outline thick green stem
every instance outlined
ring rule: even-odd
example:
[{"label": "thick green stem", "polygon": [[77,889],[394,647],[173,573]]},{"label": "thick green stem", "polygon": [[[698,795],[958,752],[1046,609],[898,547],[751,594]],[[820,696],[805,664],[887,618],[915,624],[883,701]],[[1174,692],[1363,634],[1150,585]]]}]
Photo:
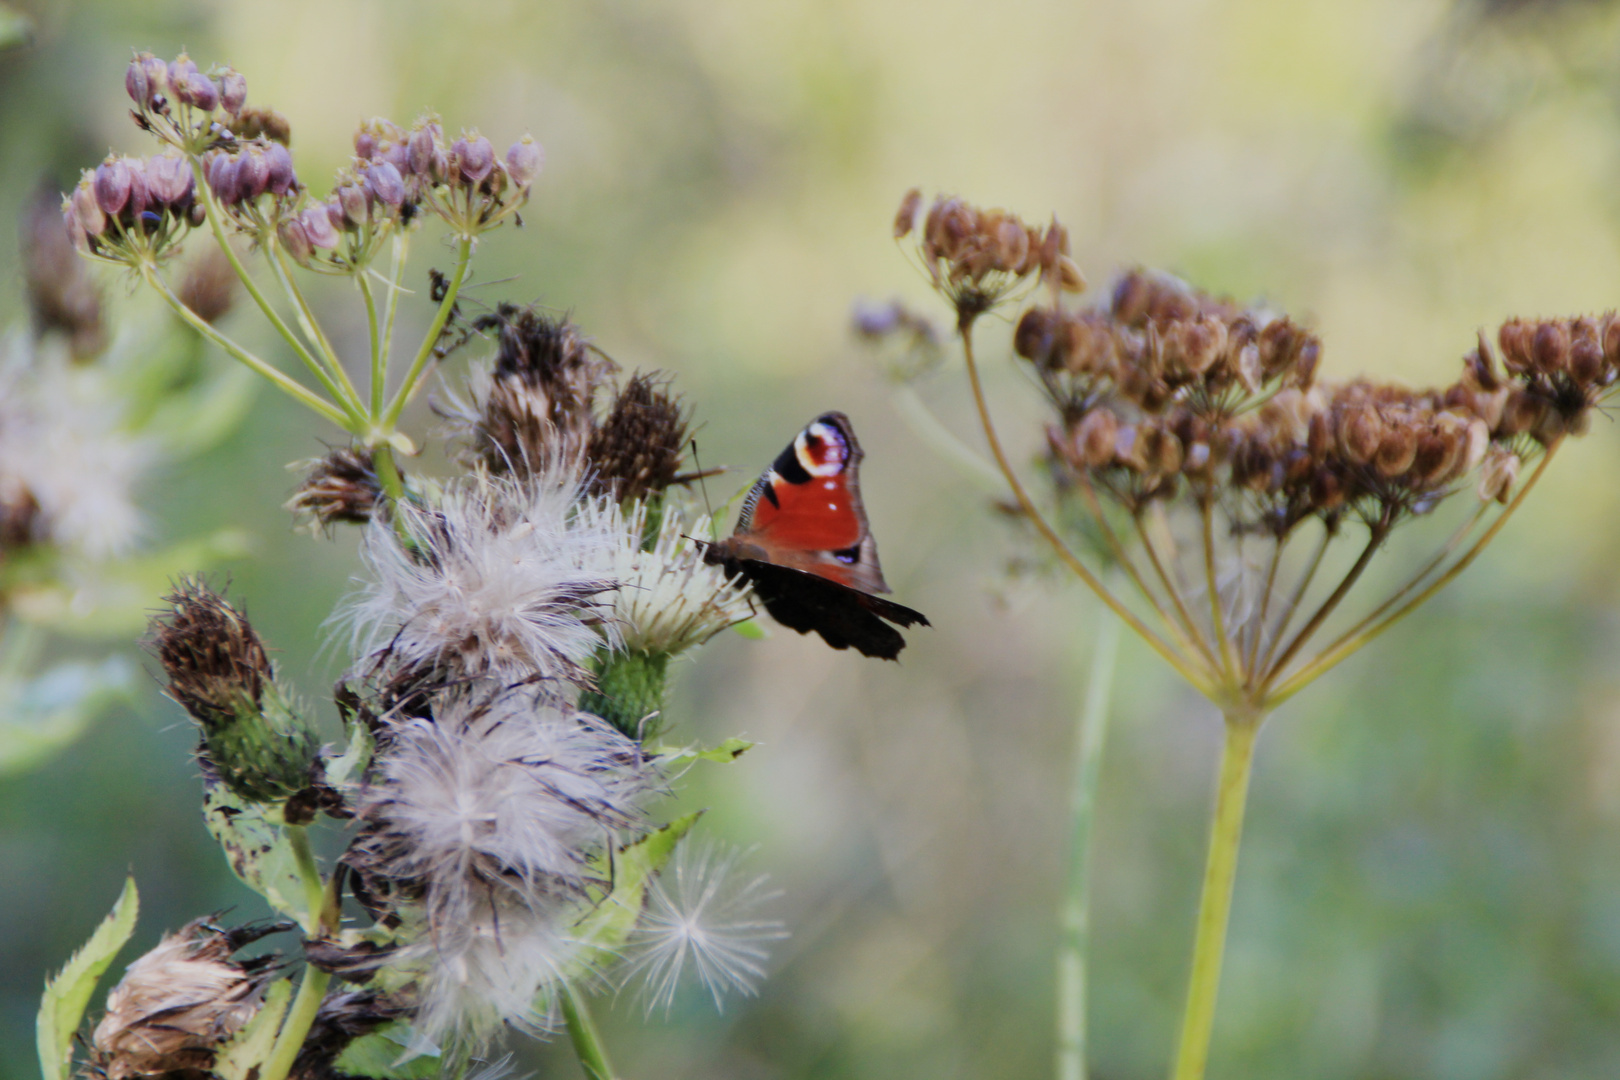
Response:
[{"label": "thick green stem", "polygon": [[304,888],[307,913],[304,930],[311,937],[319,935],[321,915],[325,907],[325,883],[322,878],[310,845],[307,827],[296,825],[286,825],[286,834]]},{"label": "thick green stem", "polygon": [[331,978],[330,974],[306,963],[300,986],[270,1053],[258,1075],[258,1080],[286,1080],[306,1039],[315,1019]]},{"label": "thick green stem", "polygon": [[1094,648],[1086,698],[1077,729],[1075,772],[1071,799],[1070,866],[1061,912],[1061,937],[1058,954],[1056,1074],[1059,1080],[1086,1080],[1086,1067],[1090,899],[1089,859],[1094,828],[1096,796],[1109,719],[1109,705],[1121,623],[1116,619],[1103,617]]},{"label": "thick green stem", "polygon": [[357,276],[357,282],[365,304],[367,316],[367,327],[370,350],[369,415],[374,421],[380,412],[383,399],[382,385],[386,375],[381,348],[381,332],[375,300],[366,271]]},{"label": "thick green stem", "polygon": [[1254,712],[1235,710],[1225,716],[1225,736],[1206,868],[1200,900],[1188,994],[1172,1080],[1203,1080],[1209,1050],[1255,741],[1264,716]]},{"label": "thick green stem", "polygon": [[472,238],[466,235],[460,240],[457,263],[444,295],[414,360],[395,396],[385,411],[382,422],[384,432],[391,432],[408,402],[413,395],[432,355],[451,312],[454,308],[459,289],[464,280],[471,256]]},{"label": "thick green stem", "polygon": [[615,1080],[615,1074],[609,1062],[599,1033],[585,1001],[571,984],[564,984],[561,995],[561,1004],[568,1032],[583,1070],[588,1080]]}]

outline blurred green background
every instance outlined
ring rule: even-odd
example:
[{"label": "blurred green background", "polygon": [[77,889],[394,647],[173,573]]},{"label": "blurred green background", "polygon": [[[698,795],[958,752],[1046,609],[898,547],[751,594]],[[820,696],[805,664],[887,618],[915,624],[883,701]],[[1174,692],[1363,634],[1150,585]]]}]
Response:
[{"label": "blurred green background", "polygon": [[[1596,0],[1052,0],[991,5],[963,0],[607,0],[164,2],[45,0],[13,4],[36,21],[32,44],[0,54],[0,251],[14,252],[16,213],[43,176],[62,188],[109,148],[146,150],[127,118],[121,71],[132,47],[230,62],[292,122],[300,173],[321,187],[361,117],[438,109],[450,130],[477,124],[500,145],[529,130],[549,152],[524,228],[487,241],[473,295],[566,308],[622,364],[672,371],[697,410],[703,459],[737,467],[717,496],[750,479],[806,419],[829,407],[850,413],[866,446],[865,496],[897,596],[933,618],[897,666],[862,660],[780,631],[764,644],[723,636],[679,674],[677,736],[759,740],[738,766],[695,773],[683,795],[785,891],[774,912],[791,928],[760,996],[715,1010],[696,992],[648,1023],[627,995],[603,1020],[629,1078],[1033,1078],[1050,1074],[1054,942],[1072,728],[1099,606],[1075,584],[1007,571],[1027,550],[973,489],[902,423],[882,375],[846,329],[854,297],[929,297],[888,236],[893,206],[913,183],[1064,221],[1094,282],[1136,262],[1168,267],[1213,290],[1270,298],[1322,332],[1330,377],[1365,371],[1421,383],[1451,378],[1476,329],[1510,316],[1602,311],[1620,295],[1620,5]],[[1284,708],[1263,734],[1210,1075],[1231,1078],[1594,1078],[1620,1076],[1620,510],[1615,432],[1600,416],[1486,556],[1441,598]],[[44,768],[0,785],[0,1078],[33,1077],[32,1019],[43,977],[83,939],[133,871],[145,902],[135,947],[211,909],[260,916],[201,828],[190,734],[177,709],[152,691]],[[1179,1012],[1218,736],[1217,717],[1140,644],[1126,642],[1101,797],[1093,1019],[1095,1076],[1123,1080],[1163,1074]],[[313,542],[278,509],[294,482],[285,467],[337,433],[267,390],[244,427],[215,453],[160,476],[145,494],[154,542],[239,523],[257,538],[231,583],[290,676],[316,699],[345,661],[321,628],[355,568],[353,535]],[[1039,444],[1033,398],[1009,364],[993,364],[996,405],[1028,454]],[[919,390],[975,446],[959,368],[947,366]],[[336,286],[320,294],[322,315],[357,347],[355,299]],[[522,1047],[520,1058],[543,1077],[579,1075],[566,1049]],[[21,317],[21,273],[6,260],[0,314]],[[427,237],[416,245],[415,284],[450,253]],[[153,314],[122,280],[107,292],[134,319]],[[231,330],[271,348],[242,312]],[[426,325],[421,297],[401,316]]]}]

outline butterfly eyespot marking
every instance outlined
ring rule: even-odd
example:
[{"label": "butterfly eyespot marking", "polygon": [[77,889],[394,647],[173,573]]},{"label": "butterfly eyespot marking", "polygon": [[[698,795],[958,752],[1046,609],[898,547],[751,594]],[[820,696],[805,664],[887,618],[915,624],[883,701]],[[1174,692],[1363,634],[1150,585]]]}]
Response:
[{"label": "butterfly eyespot marking", "polygon": [[844,469],[849,457],[849,449],[841,433],[834,427],[818,422],[814,422],[799,433],[794,442],[794,455],[802,469],[810,476],[828,478],[839,475]]},{"label": "butterfly eyespot marking", "polygon": [[847,548],[832,552],[833,557],[839,562],[848,565],[856,564],[860,558],[859,544]]}]

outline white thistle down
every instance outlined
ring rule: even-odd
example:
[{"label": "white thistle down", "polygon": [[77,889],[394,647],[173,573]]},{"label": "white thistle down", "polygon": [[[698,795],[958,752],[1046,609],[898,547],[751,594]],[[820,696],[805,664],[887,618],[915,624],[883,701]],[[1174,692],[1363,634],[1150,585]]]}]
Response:
[{"label": "white thistle down", "polygon": [[0,342],[0,488],[18,488],[29,493],[39,506],[40,538],[97,560],[125,553],[139,537],[142,521],[133,498],[134,486],[155,458],[151,446],[124,430],[124,410],[102,368],[74,366],[66,349],[34,344],[27,333],[19,330]]},{"label": "white thistle down", "polygon": [[401,954],[406,965],[423,972],[422,1023],[431,1036],[454,1030],[480,1037],[501,1021],[537,1028],[543,1020],[532,1011],[538,994],[552,984],[576,953],[565,932],[592,871],[588,862],[623,830],[642,823],[641,800],[660,783],[634,743],[595,717],[558,707],[552,698],[510,689],[495,695],[456,694],[433,718],[404,721],[381,740],[372,780],[359,793],[357,811],[365,829],[345,859],[378,884],[391,883],[412,900],[399,912],[420,934]]},{"label": "white thistle down", "polygon": [[739,849],[725,850],[689,843],[683,844],[649,889],[647,905],[632,940],[626,979],[640,977],[648,1014],[659,1008],[669,1010],[688,966],[721,1010],[723,994],[733,991],[751,996],[766,973],[770,943],[789,936],[779,920],[757,918],[757,909],[782,895],[768,888],[768,875],[743,876],[736,866],[745,853]]},{"label": "white thistle down", "polygon": [[521,482],[475,476],[447,490],[438,506],[428,509],[401,504],[399,510],[411,543],[407,545],[389,522],[373,521],[365,533],[360,553],[370,576],[350,602],[346,616],[352,623],[357,646],[366,652],[386,646],[391,661],[406,667],[439,667],[458,674],[514,682],[525,678],[578,679],[588,658],[601,646],[603,634],[614,644],[618,638],[601,595],[617,588],[617,580],[599,570],[617,548],[619,538],[602,522],[575,515],[579,480],[564,473]]},{"label": "white thistle down", "polygon": [[642,550],[648,510],[645,502],[637,502],[627,514],[616,501],[604,497],[582,503],[577,519],[615,537],[616,545],[593,565],[598,572],[621,583],[613,598],[613,620],[625,649],[647,653],[676,654],[708,640],[713,635],[754,615],[748,588],[740,579],[729,579],[722,568],[704,563],[700,547],[688,536],[707,534],[711,523],[705,515],[689,522],[667,501],[652,550]]}]

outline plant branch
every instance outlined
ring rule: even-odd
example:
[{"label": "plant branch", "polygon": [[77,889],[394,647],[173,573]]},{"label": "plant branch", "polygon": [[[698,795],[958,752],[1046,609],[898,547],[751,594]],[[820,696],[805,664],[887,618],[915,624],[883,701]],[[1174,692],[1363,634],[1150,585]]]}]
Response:
[{"label": "plant branch", "polygon": [[560,995],[562,1008],[568,1033],[587,1080],[615,1080],[615,1074],[609,1061],[599,1033],[586,1003],[571,983],[564,983]]},{"label": "plant branch", "polygon": [[1132,518],[1136,531],[1156,575],[1170,597],[1178,618],[1197,649],[1212,670],[1216,664],[1216,659],[1201,629],[1190,615],[1180,591],[1166,569],[1140,514],[1132,513]]},{"label": "plant branch", "polygon": [[287,267],[285,252],[276,241],[272,240],[266,244],[266,257],[289,300],[293,304],[301,329],[318,352],[324,367],[341,387],[341,392],[334,395],[347,403],[348,407],[357,414],[364,415],[365,409],[353,384]]},{"label": "plant branch", "polygon": [[313,1024],[331,978],[330,974],[306,963],[300,985],[270,1052],[258,1074],[258,1080],[286,1080]]},{"label": "plant branch", "polygon": [[433,354],[445,325],[455,305],[457,295],[465,277],[472,251],[472,237],[464,236],[460,239],[457,263],[442,300],[430,325],[416,357],[382,418],[384,432],[391,432],[415,390]]},{"label": "plant branch", "polygon": [[1344,578],[1290,642],[1279,657],[1268,668],[1261,684],[1263,688],[1273,682],[1337,607],[1359,578],[1390,531],[1388,516],[1370,526],[1368,542]]},{"label": "plant branch", "polygon": [[1206,677],[1173,649],[1105,587],[1101,581],[1073,553],[1039,512],[1008,461],[991,417],[971,343],[971,323],[966,323],[960,329],[967,371],[981,425],[997,465],[1026,516],[1059,557],[1102,601],[1190,683],[1208,696],[1214,688]]}]

